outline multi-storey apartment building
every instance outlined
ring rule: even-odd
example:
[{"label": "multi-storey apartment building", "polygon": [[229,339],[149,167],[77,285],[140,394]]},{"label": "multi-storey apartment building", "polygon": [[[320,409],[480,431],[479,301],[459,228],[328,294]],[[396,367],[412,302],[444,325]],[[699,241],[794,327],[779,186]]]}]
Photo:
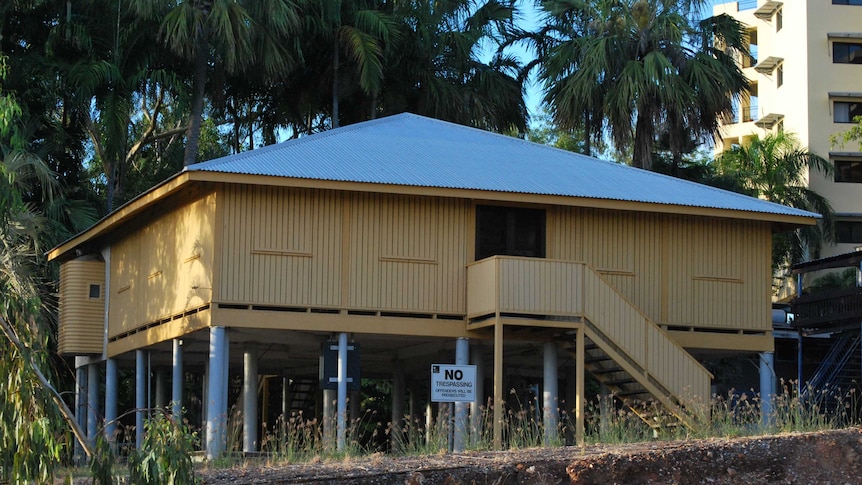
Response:
[{"label": "multi-storey apartment building", "polygon": [[832,143],[833,136],[849,129],[854,117],[862,115],[862,0],[791,0],[783,2],[772,0],[750,0],[714,5],[714,14],[728,14],[747,26],[750,42],[751,59],[740,59],[751,84],[750,96],[741,100],[733,118],[724,121],[722,141],[715,146],[716,152],[720,152],[751,137],[782,129],[796,134],[802,146],[832,161],[835,165],[835,174],[828,176],[818,173],[809,173],[809,186],[829,199],[837,216],[837,244],[825,248],[822,257],[851,251],[862,245],[862,151],[857,143]]}]

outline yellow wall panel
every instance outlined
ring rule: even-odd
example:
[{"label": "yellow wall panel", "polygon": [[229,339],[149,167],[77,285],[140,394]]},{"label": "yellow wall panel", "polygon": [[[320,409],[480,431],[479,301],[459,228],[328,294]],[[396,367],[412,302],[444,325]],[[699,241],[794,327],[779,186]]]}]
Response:
[{"label": "yellow wall panel", "polygon": [[145,227],[114,243],[111,248],[111,258],[112,278],[110,284],[110,321],[109,336],[113,337],[165,317],[207,304],[211,301],[215,203],[217,198],[211,193],[164,214]]},{"label": "yellow wall panel", "polygon": [[[103,351],[104,337],[105,286],[105,263],[97,260],[71,260],[62,264],[60,270],[60,281],[58,353],[65,355],[99,354]],[[90,292],[91,285],[99,286],[98,297],[93,298]]]}]

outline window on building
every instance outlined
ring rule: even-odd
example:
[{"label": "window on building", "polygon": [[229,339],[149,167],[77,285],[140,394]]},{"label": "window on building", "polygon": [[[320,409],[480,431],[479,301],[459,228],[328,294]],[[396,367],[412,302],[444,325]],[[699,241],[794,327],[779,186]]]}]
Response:
[{"label": "window on building", "polygon": [[101,298],[101,286],[97,284],[90,284],[89,287],[89,298],[92,299],[97,299]]},{"label": "window on building", "polygon": [[783,11],[782,9],[778,9],[775,14],[776,28],[776,32],[780,31],[783,27]]},{"label": "window on building", "polygon": [[837,123],[852,123],[857,116],[862,116],[862,101],[835,101],[833,104],[833,120]]},{"label": "window on building", "polygon": [[835,5],[853,5],[862,6],[862,0],[832,0],[832,4]]},{"label": "window on building", "polygon": [[862,243],[862,222],[858,221],[836,221],[835,226],[836,243],[850,243],[855,244]]},{"label": "window on building", "polygon": [[776,69],[776,86],[780,88],[783,84],[783,64],[780,64]]},{"label": "window on building", "polygon": [[853,183],[862,183],[862,160],[834,160],[834,182]]},{"label": "window on building", "polygon": [[476,261],[494,255],[520,256],[545,258],[545,210],[535,209],[479,205],[476,210],[477,225],[476,230]]},{"label": "window on building", "polygon": [[838,42],[833,42],[833,63],[843,63],[862,64],[862,43]]}]

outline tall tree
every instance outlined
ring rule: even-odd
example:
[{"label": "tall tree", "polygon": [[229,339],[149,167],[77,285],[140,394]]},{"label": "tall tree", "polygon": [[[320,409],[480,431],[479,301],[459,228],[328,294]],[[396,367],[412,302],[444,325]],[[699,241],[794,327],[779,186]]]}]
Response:
[{"label": "tall tree", "polygon": [[[159,1],[133,0],[131,9],[145,19],[161,19],[160,38],[171,50],[192,63],[192,97],[185,147],[184,166],[197,162],[199,138],[207,95],[207,82],[220,72],[237,73],[253,66],[268,75],[273,75],[285,69],[295,60],[287,48],[291,43],[282,41],[295,32],[301,15],[296,3],[286,0],[163,0]],[[210,92],[219,97],[223,86],[213,86]]]},{"label": "tall tree", "polygon": [[807,184],[809,171],[817,171],[829,176],[834,168],[829,161],[801,147],[796,137],[792,134],[781,131],[760,137],[755,135],[752,139],[723,153],[716,161],[720,173],[732,175],[742,181],[744,188],[750,195],[781,204],[818,213],[823,217],[817,225],[804,227],[793,232],[778,234],[773,238],[773,265],[776,270],[786,269],[790,264],[818,257],[822,244],[834,242],[834,215],[830,204],[824,196],[810,189]]},{"label": "tall tree", "polygon": [[704,4],[704,0],[547,0],[541,4],[547,15],[547,27],[532,39],[539,44],[540,78],[546,86],[545,102],[554,108],[558,124],[565,128],[584,127],[586,135],[596,137],[602,130],[602,122],[606,124],[617,147],[633,146],[633,166],[650,169],[656,136],[663,130],[670,132],[671,150],[681,154],[686,130],[700,140],[717,134],[717,116],[730,109],[730,97],[739,95],[748,86],[744,76],[732,59],[734,53],[745,50],[741,26],[735,20],[725,17],[699,22],[695,20]]},{"label": "tall tree", "polygon": [[440,1],[421,0],[412,2],[396,2],[393,13],[405,27],[406,33],[400,45],[386,60],[385,81],[381,94],[380,111],[385,114],[407,111],[471,126],[502,132],[513,129],[522,132],[526,130],[527,113],[518,76],[519,65],[513,57],[499,54],[487,61],[482,57],[486,52],[501,44],[505,33],[512,28],[515,11],[513,0],[488,0],[480,1],[448,0]]}]

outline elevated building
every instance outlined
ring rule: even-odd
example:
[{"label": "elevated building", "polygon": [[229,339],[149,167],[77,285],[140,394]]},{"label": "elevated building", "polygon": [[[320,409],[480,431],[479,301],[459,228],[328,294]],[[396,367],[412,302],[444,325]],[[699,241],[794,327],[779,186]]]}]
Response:
[{"label": "elevated building", "polygon": [[[206,376],[200,390],[208,456],[217,456],[224,450],[229,375],[243,375],[243,450],[256,451],[267,412],[260,398],[272,376],[283,382],[282,413],[292,410],[288,395],[327,392],[316,415],[336,416],[338,436],[343,439],[346,396],[359,377],[351,374],[351,358],[365,377],[393,378],[393,423],[403,418],[406,390],[427,401],[433,363],[476,364],[479,376],[470,418],[481,417],[480,404],[492,403],[495,445],[502,446],[505,399],[519,377],[541,382],[546,433],[555,433],[559,408],[571,415],[577,441],[583,441],[585,372],[603,382],[624,405],[650,400],[685,423],[709,401],[711,376],[697,358],[746,352],[768,360],[774,347],[770,315],[772,233],[815,223],[815,214],[649,172],[507,137],[404,113],[190,166],[107,216],[97,224],[52,250],[49,258],[60,263],[60,350],[76,358],[80,379],[91,377],[80,397],[90,395],[87,420],[92,434],[101,415],[110,423],[117,415],[117,369],[134,367],[139,440],[144,410],[153,405],[148,392],[153,374],[164,405],[170,379],[175,413],[189,401],[183,379],[191,373]],[[336,350],[337,373],[325,373],[317,386],[320,356]],[[99,414],[101,373],[105,375],[104,413]],[[287,381],[313,383],[300,391]],[[467,418],[463,408],[456,407],[456,422]]]}]

